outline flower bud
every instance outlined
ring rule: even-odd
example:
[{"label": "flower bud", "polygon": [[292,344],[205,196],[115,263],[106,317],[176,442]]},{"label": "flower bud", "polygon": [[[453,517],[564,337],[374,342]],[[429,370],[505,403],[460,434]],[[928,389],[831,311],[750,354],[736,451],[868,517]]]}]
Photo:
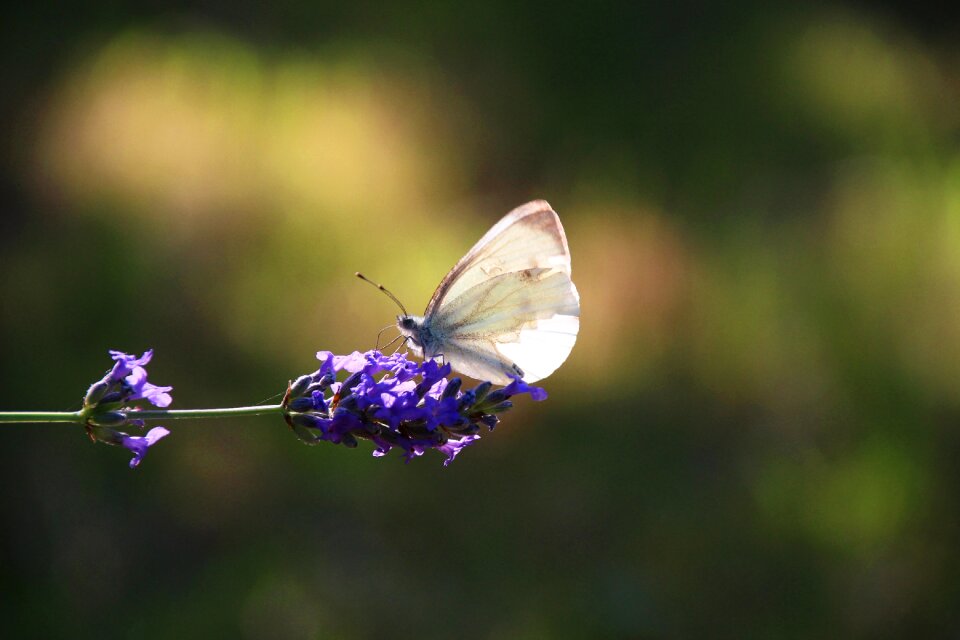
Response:
[{"label": "flower bud", "polygon": [[96,425],[106,427],[123,425],[126,421],[126,416],[123,412],[115,411],[108,411],[95,414],[91,417],[91,421]]},{"label": "flower bud", "polygon": [[113,391],[102,396],[100,400],[97,404],[100,406],[108,405],[122,402],[124,398],[123,393],[118,391]]},{"label": "flower bud", "polygon": [[486,396],[483,403],[486,406],[490,406],[498,404],[511,396],[504,392],[504,389],[497,389]]},{"label": "flower bud", "polygon": [[455,397],[457,393],[460,389],[462,385],[462,381],[459,377],[455,377],[449,381],[441,395],[441,399],[443,399],[451,397]]},{"label": "flower bud", "polygon": [[301,413],[312,410],[314,407],[313,399],[308,397],[297,397],[288,403],[287,407],[288,411]]},{"label": "flower bud", "polygon": [[476,399],[474,390],[469,390],[463,393],[461,397],[459,398],[457,406],[459,411],[461,412],[465,411],[474,405]]},{"label": "flower bud", "polygon": [[93,440],[99,442],[112,445],[122,445],[124,440],[125,434],[114,429],[108,427],[96,425],[88,425],[88,433]]},{"label": "flower bud", "polygon": [[105,395],[110,386],[109,382],[105,380],[102,380],[90,386],[84,400],[84,405],[89,407],[92,406],[96,406]]},{"label": "flower bud", "polygon": [[319,418],[309,414],[301,413],[290,417],[293,425],[305,428],[316,429],[320,428],[321,423]]},{"label": "flower bud", "polygon": [[353,411],[355,412],[358,408],[358,400],[354,395],[349,395],[345,397],[341,397],[341,400],[337,408],[349,411]]},{"label": "flower bud", "polygon": [[475,395],[477,403],[481,402],[486,398],[492,387],[492,382],[486,381],[479,384],[473,391]]},{"label": "flower bud", "polygon": [[318,391],[325,391],[336,379],[334,374],[330,372],[326,372],[316,381],[308,387],[307,391],[311,392]]},{"label": "flower bud", "polygon": [[290,386],[290,397],[298,397],[303,395],[312,382],[312,376],[308,375],[303,375],[296,379]]},{"label": "flower bud", "polygon": [[497,425],[500,419],[496,415],[484,414],[478,418],[479,422],[485,425],[491,430]]},{"label": "flower bud", "polygon": [[339,394],[342,398],[352,392],[353,388],[362,380],[362,372],[357,372],[352,374],[344,381],[339,390]]}]

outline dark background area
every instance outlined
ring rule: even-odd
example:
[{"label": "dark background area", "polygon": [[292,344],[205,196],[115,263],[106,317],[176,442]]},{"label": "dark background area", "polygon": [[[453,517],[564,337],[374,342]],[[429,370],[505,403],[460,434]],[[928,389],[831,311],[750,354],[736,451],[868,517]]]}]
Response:
[{"label": "dark background area", "polygon": [[86,389],[109,365],[107,349],[156,350],[150,380],[174,386],[174,409],[250,405],[284,391],[288,379],[316,369],[315,351],[368,349],[396,309],[351,274],[361,269],[418,310],[449,267],[505,212],[531,198],[547,198],[564,220],[582,300],[581,336],[568,363],[543,383],[552,396],[543,404],[522,400],[500,426],[444,469],[440,456],[372,458],[369,447],[301,446],[283,423],[266,418],[170,422],[172,433],[132,472],[125,451],[90,443],[80,426],[6,425],[0,438],[0,629],[5,637],[232,637],[255,638],[501,637],[760,638],[954,637],[958,634],[960,394],[960,31],[950,15],[904,3],[521,3],[286,3],[29,3],[7,10],[0,24],[0,410],[76,410]]}]

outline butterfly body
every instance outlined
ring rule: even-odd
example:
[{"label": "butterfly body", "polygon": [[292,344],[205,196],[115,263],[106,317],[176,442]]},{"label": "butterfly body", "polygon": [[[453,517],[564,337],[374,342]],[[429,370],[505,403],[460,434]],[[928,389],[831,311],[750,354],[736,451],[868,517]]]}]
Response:
[{"label": "butterfly body", "polygon": [[441,357],[460,373],[505,385],[515,376],[532,383],[549,375],[566,360],[575,342],[579,327],[579,295],[570,277],[570,256],[564,231],[557,215],[545,201],[539,200],[518,207],[501,219],[454,267],[442,281],[430,301],[423,316],[405,315],[397,316],[397,327],[413,351],[425,359]]},{"label": "butterfly body", "polygon": [[[447,336],[434,334],[435,328],[430,324],[426,324],[423,316],[406,315],[408,316],[398,316],[397,327],[404,336],[408,346],[416,355],[425,359],[444,358],[443,345],[448,342]],[[510,362],[504,373],[523,378],[524,372],[519,366]]]}]

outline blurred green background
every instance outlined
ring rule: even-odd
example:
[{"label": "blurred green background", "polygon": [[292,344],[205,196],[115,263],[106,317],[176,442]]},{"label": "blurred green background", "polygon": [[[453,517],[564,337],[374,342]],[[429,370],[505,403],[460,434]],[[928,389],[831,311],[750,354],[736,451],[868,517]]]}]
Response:
[{"label": "blurred green background", "polygon": [[523,400],[499,429],[443,468],[438,454],[409,463],[334,446],[303,447],[283,423],[264,418],[178,423],[135,472],[125,451],[90,443],[80,428],[61,425],[3,426],[0,631],[5,637],[474,638],[830,638],[956,637],[960,630],[960,47],[956,22],[906,3],[674,2],[486,3],[174,2],[20,3],[0,20],[0,357],[2,409],[72,410],[109,363],[106,350],[156,350],[150,380],[174,386],[174,408],[250,405],[284,390],[288,378],[316,369],[315,351],[366,349],[397,310],[351,274],[361,269],[419,311],[447,269],[505,212],[531,198],[548,198],[565,223],[582,300],[582,336],[566,365],[544,383],[552,397],[542,405]]}]

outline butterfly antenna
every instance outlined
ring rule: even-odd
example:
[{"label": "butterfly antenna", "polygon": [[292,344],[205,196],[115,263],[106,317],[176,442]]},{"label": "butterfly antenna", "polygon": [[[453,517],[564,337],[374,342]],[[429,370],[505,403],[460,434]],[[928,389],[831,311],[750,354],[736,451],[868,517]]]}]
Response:
[{"label": "butterfly antenna", "polygon": [[362,280],[367,282],[374,286],[391,298],[400,308],[404,315],[409,315],[404,306],[391,292],[382,285],[374,282],[359,272],[356,272],[355,275]]}]

